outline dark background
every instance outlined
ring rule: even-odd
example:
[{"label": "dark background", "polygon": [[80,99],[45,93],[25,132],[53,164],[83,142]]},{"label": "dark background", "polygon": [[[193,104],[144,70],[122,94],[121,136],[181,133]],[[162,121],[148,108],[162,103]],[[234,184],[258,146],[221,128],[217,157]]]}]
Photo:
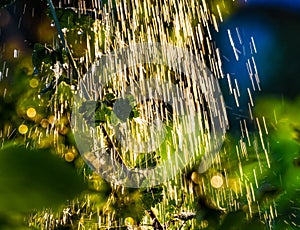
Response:
[{"label": "dark background", "polygon": [[[224,57],[223,60],[224,72],[232,74],[239,79],[242,88],[248,86],[248,74],[245,66],[245,62],[251,55],[248,49],[245,55],[240,55],[241,59],[237,62],[228,39],[227,29],[230,28],[233,32],[237,26],[241,33],[245,48],[251,36],[254,38],[257,48],[258,53],[254,55],[259,72],[262,86],[264,93],[283,95],[293,98],[298,96],[300,82],[299,77],[300,37],[300,1],[296,1],[287,0],[283,1],[277,0],[249,0],[247,4],[241,3],[239,8],[228,18],[221,25],[220,33],[215,34],[216,43]],[[13,60],[13,50],[18,48],[20,56],[31,54],[34,43],[39,42],[51,42],[56,29],[50,26],[51,23],[47,16],[47,5],[45,0],[17,0],[14,4],[0,10],[0,62]],[[82,6],[84,1],[64,1],[54,0],[54,6],[71,7],[75,7]],[[233,35],[234,42],[241,51],[243,46],[239,46],[238,37]],[[91,1],[85,1],[86,8],[92,8]]]},{"label": "dark background", "polygon": [[[228,112],[231,128],[238,128],[240,118],[249,118],[247,87],[251,89],[251,83],[246,66],[247,59],[254,58],[259,75],[261,91],[256,90],[252,95],[255,100],[260,97],[269,96],[295,100],[299,96],[300,86],[300,0],[248,0],[247,4],[240,0],[236,7],[220,25],[220,32],[213,34],[213,39],[221,52],[224,74],[230,74],[232,79],[237,79],[241,94],[239,108],[237,107],[233,96],[228,94],[228,86],[226,78],[220,81]],[[48,16],[49,12],[46,0],[18,0],[7,7],[0,9],[0,70],[3,76],[7,76],[7,81],[13,81],[15,72],[14,68],[21,63],[24,70],[29,74],[33,72],[33,67],[31,61],[31,55],[35,43],[52,43],[56,28],[51,25],[51,21]],[[92,1],[80,1],[70,0],[66,1],[54,0],[53,2],[56,7],[93,8]],[[237,61],[228,37],[227,29],[231,30],[233,40],[237,49],[241,52]],[[258,53],[251,53],[250,45],[253,36]],[[240,44],[236,32],[238,27],[243,44]],[[1,112],[3,118],[6,109],[11,105],[7,103]],[[15,48],[19,54],[18,58],[14,58]],[[5,88],[0,86],[0,92],[4,92],[1,88]],[[209,1],[213,5],[215,1]]]}]

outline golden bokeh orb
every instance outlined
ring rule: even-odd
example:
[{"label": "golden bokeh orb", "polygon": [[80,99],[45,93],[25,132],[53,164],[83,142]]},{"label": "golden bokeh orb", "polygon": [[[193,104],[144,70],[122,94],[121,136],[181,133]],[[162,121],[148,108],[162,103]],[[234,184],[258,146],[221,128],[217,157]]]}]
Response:
[{"label": "golden bokeh orb", "polygon": [[69,151],[65,154],[65,160],[68,162],[72,162],[75,158],[75,156],[73,152]]},{"label": "golden bokeh orb", "polygon": [[211,182],[212,187],[216,188],[220,188],[222,187],[224,182],[223,181],[223,176],[221,174],[217,174],[212,177],[210,182]]},{"label": "golden bokeh orb", "polygon": [[32,88],[36,88],[39,84],[39,80],[35,78],[32,78],[29,82],[30,87]]},{"label": "golden bokeh orb", "polygon": [[49,126],[49,123],[48,119],[42,119],[40,123],[41,127],[46,128]]},{"label": "golden bokeh orb", "polygon": [[19,133],[24,135],[25,134],[28,132],[28,126],[24,124],[23,124],[21,125],[20,125],[18,129]]},{"label": "golden bokeh orb", "polygon": [[125,225],[127,226],[131,226],[134,225],[135,221],[132,217],[126,217],[124,223],[125,221]]},{"label": "golden bokeh orb", "polygon": [[35,117],[37,113],[35,109],[36,108],[31,108],[33,107],[29,108],[28,108],[26,112],[27,116],[30,118],[34,118]]},{"label": "golden bokeh orb", "polygon": [[50,115],[48,118],[48,120],[49,124],[53,125],[55,121],[55,119],[56,119],[54,115]]}]

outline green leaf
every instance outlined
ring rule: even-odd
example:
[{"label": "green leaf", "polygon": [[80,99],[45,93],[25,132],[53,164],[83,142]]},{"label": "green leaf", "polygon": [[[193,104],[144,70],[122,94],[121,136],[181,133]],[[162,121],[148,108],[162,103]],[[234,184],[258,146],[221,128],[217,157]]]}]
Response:
[{"label": "green leaf", "polygon": [[34,49],[32,55],[32,63],[35,67],[39,69],[42,65],[43,63],[48,64],[54,64],[55,60],[53,59],[55,59],[53,55],[53,50],[49,48],[44,45],[37,43],[34,45]]},{"label": "green leaf", "polygon": [[152,152],[148,153],[139,153],[135,162],[135,166],[138,168],[144,168],[153,167],[157,165],[159,160],[155,152]]},{"label": "green leaf", "polygon": [[37,43],[35,43],[34,48],[32,55],[32,62],[33,66],[40,70],[44,63],[45,64],[54,65],[58,60],[60,63],[64,63],[65,60],[63,59],[66,59],[66,54],[62,50],[58,49],[57,50],[52,48],[52,47],[44,45]]},{"label": "green leaf", "polygon": [[107,102],[114,101],[116,99],[115,95],[112,93],[107,93],[106,95],[105,93],[104,100],[109,101]]},{"label": "green leaf", "polygon": [[87,188],[87,186],[79,175],[77,175],[76,171],[72,166],[65,162],[49,150],[31,150],[21,146],[8,146],[3,148],[0,152],[0,212],[5,213],[7,210],[20,212],[27,211],[34,209],[51,208],[56,207],[73,198]]},{"label": "green leaf", "polygon": [[95,112],[95,119],[96,125],[99,125],[99,123],[103,123],[107,122],[111,115],[111,109],[103,103],[101,103],[98,108]]},{"label": "green leaf", "polygon": [[116,115],[121,121],[126,122],[127,118],[129,118],[129,116],[132,110],[132,105],[131,107],[130,102],[128,98],[121,98],[115,102],[114,107],[114,111]]},{"label": "green leaf", "polygon": [[[75,29],[81,28],[84,29],[89,29],[89,31],[91,31],[90,29],[95,20],[90,16],[89,15],[79,14],[73,10],[71,9],[56,8],[56,12],[60,25],[61,28],[66,28],[70,30]],[[52,14],[48,16],[51,18],[53,18]]]},{"label": "green leaf", "polygon": [[161,202],[163,198],[163,193],[162,195],[163,188],[161,187],[153,187],[155,188],[147,189],[141,189],[141,193],[142,195],[141,199],[145,210],[149,210],[150,208],[155,206],[157,203]]},{"label": "green leaf", "polygon": [[244,213],[242,212],[235,212],[227,215],[225,217],[220,228],[218,229],[227,230],[237,230],[244,229],[251,230],[253,229],[262,230],[266,229],[266,225],[261,221],[260,220],[258,214],[256,217],[256,215],[251,219],[247,220]]}]

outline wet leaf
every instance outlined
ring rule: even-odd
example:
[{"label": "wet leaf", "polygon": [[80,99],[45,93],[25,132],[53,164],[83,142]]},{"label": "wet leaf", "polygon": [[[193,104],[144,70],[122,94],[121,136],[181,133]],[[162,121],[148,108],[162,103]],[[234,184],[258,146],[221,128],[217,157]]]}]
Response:
[{"label": "wet leaf", "polygon": [[43,62],[44,63],[48,63],[53,64],[53,60],[51,58],[51,52],[53,52],[44,45],[37,43],[34,45],[34,49],[32,55],[32,61],[33,65],[37,68],[40,68]]},{"label": "wet leaf", "polygon": [[260,230],[266,229],[266,225],[261,221],[260,221],[258,216],[255,216],[251,219],[250,220],[246,219],[245,214],[246,213],[240,212],[235,212],[227,215],[226,216],[223,221],[221,226],[219,229],[225,230],[230,230],[249,229],[247,230],[255,229]]}]

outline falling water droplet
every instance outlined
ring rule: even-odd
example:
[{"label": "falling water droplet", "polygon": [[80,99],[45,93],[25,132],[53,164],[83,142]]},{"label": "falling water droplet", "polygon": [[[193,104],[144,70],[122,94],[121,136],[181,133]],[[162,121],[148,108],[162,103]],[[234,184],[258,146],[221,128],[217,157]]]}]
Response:
[{"label": "falling water droplet", "polygon": [[19,50],[18,49],[14,49],[13,53],[13,57],[16,58],[20,57],[19,56]]}]

